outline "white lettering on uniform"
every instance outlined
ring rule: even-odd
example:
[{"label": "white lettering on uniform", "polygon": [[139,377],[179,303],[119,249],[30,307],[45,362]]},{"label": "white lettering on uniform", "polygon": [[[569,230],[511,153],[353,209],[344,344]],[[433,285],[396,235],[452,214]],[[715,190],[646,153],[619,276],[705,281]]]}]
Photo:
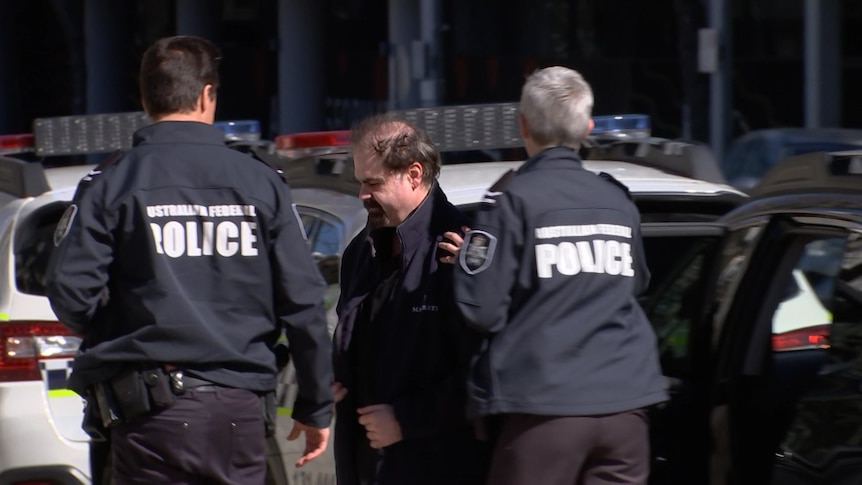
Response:
[{"label": "white lettering on uniform", "polygon": [[581,273],[593,273],[615,275],[630,277],[634,276],[633,262],[630,243],[608,240],[593,240],[593,241],[563,242],[556,244],[539,244],[535,246],[538,278],[552,278],[554,274],[554,267],[560,275],[571,276]]},{"label": "white lettering on uniform", "polygon": [[629,239],[632,238],[632,229],[626,226],[614,224],[588,224],[584,225],[567,225],[543,227],[535,229],[535,237],[538,239],[543,239],[567,237],[584,237],[600,235],[621,237]]},{"label": "white lettering on uniform", "polygon": [[187,256],[193,257],[218,255],[224,257],[231,257],[237,254],[249,257],[258,255],[258,250],[256,246],[258,239],[256,233],[257,227],[256,223],[247,221],[240,221],[238,226],[234,221],[221,221],[217,225],[211,221],[204,221],[200,222],[188,221],[184,224],[177,221],[169,221],[162,225],[155,223],[150,223],[156,253],[166,255],[172,258]]}]

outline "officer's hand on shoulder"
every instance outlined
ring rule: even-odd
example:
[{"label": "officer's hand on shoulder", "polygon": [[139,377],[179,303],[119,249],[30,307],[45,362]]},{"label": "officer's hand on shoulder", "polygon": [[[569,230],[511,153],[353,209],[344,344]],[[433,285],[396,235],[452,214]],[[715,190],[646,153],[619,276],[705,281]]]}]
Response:
[{"label": "officer's hand on shoulder", "polygon": [[438,255],[440,263],[453,264],[463,243],[463,235],[471,229],[466,226],[462,226],[461,232],[447,231],[442,236],[442,241],[438,243]]}]

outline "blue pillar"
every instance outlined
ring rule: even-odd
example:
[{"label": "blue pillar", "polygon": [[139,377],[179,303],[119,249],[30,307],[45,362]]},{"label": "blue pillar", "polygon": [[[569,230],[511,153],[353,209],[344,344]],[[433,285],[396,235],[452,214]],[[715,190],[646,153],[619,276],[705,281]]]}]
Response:
[{"label": "blue pillar", "polygon": [[316,0],[279,0],[278,7],[278,92],[276,122],[273,127],[274,131],[281,134],[295,132],[320,130],[324,128],[324,62],[323,33],[326,31],[322,21],[323,3]]},{"label": "blue pillar", "polygon": [[111,0],[86,0],[84,4],[84,48],[86,75],[86,113],[108,113],[128,110],[127,90],[129,73],[135,60],[129,59],[129,52],[125,47],[129,32],[128,27],[122,20],[126,18],[127,2]]},{"label": "blue pillar", "polygon": [[708,13],[708,23],[714,34],[715,64],[710,76],[710,143],[717,159],[722,160],[726,146],[729,142],[730,124],[730,111],[733,100],[731,88],[732,63],[731,30],[729,0],[709,0]]},{"label": "blue pillar", "polygon": [[422,70],[426,63],[425,50],[417,35],[421,30],[419,0],[389,0],[388,4],[389,14],[389,60],[388,64],[389,72],[389,109],[399,109],[412,108],[420,106],[419,88],[419,80],[423,74]]},{"label": "blue pillar", "polygon": [[825,127],[839,127],[841,123],[841,75],[840,4],[839,0],[805,0],[803,16],[804,20],[804,104],[805,126],[810,128]]}]

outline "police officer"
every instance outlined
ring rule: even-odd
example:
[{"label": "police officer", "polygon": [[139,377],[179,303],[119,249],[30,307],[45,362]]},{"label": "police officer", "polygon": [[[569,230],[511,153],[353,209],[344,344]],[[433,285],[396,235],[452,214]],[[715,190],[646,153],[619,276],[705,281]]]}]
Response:
[{"label": "police officer", "polygon": [[110,433],[115,483],[206,483],[263,484],[266,472],[265,421],[260,398],[275,390],[277,377],[275,346],[283,327],[286,332],[299,383],[291,440],[305,432],[306,448],[297,466],[320,455],[327,443],[332,406],[331,347],[322,305],[324,284],[308,250],[288,187],[275,169],[225,146],[223,133],[213,126],[220,52],[212,43],[197,37],[179,36],[160,39],[143,54],[140,75],[142,103],[153,123],[135,132],[132,149],[93,171],[80,182],[75,198],[55,233],[55,247],[47,274],[47,294],[59,319],[85,337],[68,383],[73,390],[96,401]]},{"label": "police officer", "polygon": [[469,408],[471,415],[489,417],[485,421],[495,433],[496,443],[488,483],[495,485],[577,483],[587,485],[611,483],[646,484],[649,470],[648,406],[666,400],[653,331],[635,297],[650,281],[641,241],[639,214],[626,189],[611,179],[584,170],[577,150],[592,128],[591,111],[594,99],[590,87],[577,71],[557,66],[538,70],[527,79],[520,99],[518,121],[529,159],[517,171],[502,178],[488,193],[486,203],[461,243],[455,277],[455,296],[458,306],[470,325],[487,336],[471,359]]},{"label": "police officer", "polygon": [[364,119],[352,132],[355,178],[360,182],[360,196],[369,214],[366,228],[352,240],[344,253],[341,272],[341,293],[337,308],[339,320],[335,335],[336,396],[345,396],[337,404],[335,458],[339,485],[462,485],[483,483],[491,448],[476,441],[464,415],[465,395],[463,390],[469,334],[453,303],[451,281],[453,265],[439,263],[437,245],[445,231],[459,231],[466,219],[447,199],[436,179],[440,169],[439,153],[427,135],[407,122],[385,115],[377,115]]}]

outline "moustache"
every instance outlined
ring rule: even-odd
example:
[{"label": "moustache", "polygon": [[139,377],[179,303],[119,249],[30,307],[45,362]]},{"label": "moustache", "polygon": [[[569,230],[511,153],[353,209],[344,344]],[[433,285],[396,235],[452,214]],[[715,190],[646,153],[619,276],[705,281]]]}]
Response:
[{"label": "moustache", "polygon": [[377,203],[373,201],[369,200],[364,200],[366,201],[363,201],[364,208],[367,210],[377,209],[378,210],[382,210],[382,207]]}]

